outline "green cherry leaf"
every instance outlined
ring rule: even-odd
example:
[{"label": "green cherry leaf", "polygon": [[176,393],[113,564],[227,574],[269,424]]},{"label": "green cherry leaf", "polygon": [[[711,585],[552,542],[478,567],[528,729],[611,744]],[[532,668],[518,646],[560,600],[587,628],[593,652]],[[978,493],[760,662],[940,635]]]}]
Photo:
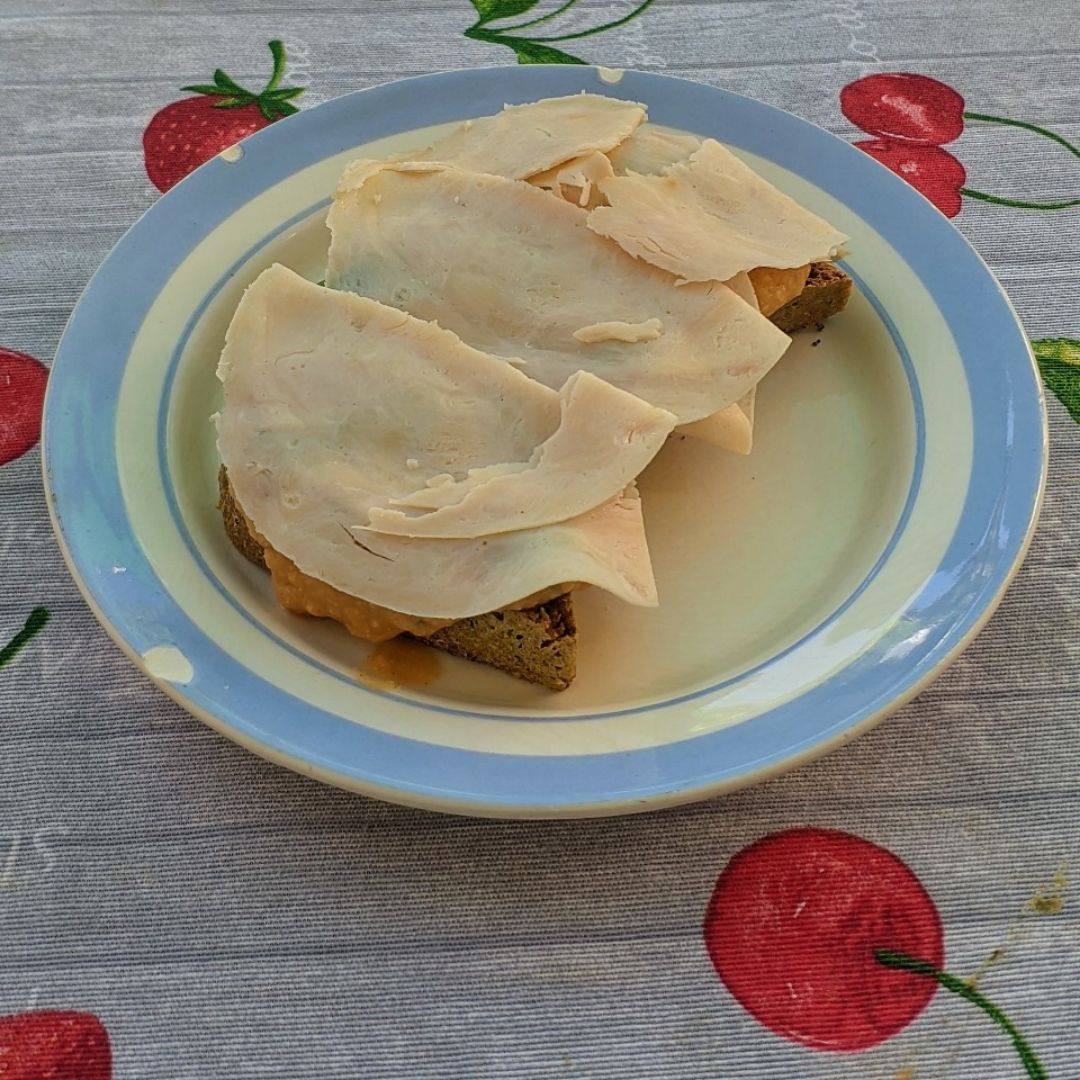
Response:
[{"label": "green cherry leaf", "polygon": [[1080,341],[1066,338],[1050,338],[1032,341],[1032,346],[1045,384],[1058,398],[1076,422],[1080,423]]},{"label": "green cherry leaf", "polygon": [[513,17],[527,12],[535,6],[538,0],[471,0],[473,6],[477,12],[481,23]]},{"label": "green cherry leaf", "polygon": [[500,36],[488,39],[505,45],[514,50],[519,65],[536,64],[562,64],[585,65],[586,61],[553,47],[523,38]]}]

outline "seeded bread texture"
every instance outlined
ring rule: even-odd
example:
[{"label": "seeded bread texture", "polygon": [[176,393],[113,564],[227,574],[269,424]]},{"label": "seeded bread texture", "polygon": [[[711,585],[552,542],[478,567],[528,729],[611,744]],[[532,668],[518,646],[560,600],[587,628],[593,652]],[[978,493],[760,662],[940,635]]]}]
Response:
[{"label": "seeded bread texture", "polygon": [[832,262],[813,263],[806,284],[801,294],[770,316],[772,322],[780,329],[789,334],[824,322],[844,309],[850,297],[852,286],[852,279]]},{"label": "seeded bread texture", "polygon": [[449,653],[474,661],[488,664],[518,678],[556,690],[567,689],[576,675],[577,634],[571,597],[567,594],[539,606],[518,611],[494,612],[459,621],[422,640]]},{"label": "seeded bread texture", "polygon": [[251,562],[263,569],[267,569],[262,546],[251,534],[245,516],[239,507],[229,481],[226,466],[220,465],[218,475],[219,500],[218,508],[221,513],[226,532],[234,547]]}]

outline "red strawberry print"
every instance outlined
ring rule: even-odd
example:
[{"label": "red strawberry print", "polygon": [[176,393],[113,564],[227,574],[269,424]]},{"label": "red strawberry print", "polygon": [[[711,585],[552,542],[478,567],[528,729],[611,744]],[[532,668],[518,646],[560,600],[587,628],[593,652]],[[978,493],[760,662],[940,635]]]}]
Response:
[{"label": "red strawberry print", "polygon": [[927,1007],[939,985],[981,1008],[1010,1038],[1031,1080],[1046,1080],[1045,1069],[1006,1015],[964,980],[941,970],[944,954],[942,923],[934,902],[912,871],[891,852],[858,837],[838,831],[797,827],[765,837],[740,851],[720,873],[702,925],[706,948],[720,978],[735,999],[764,1026],[778,1035],[818,1050],[858,1051],[873,1047],[901,1031]]},{"label": "red strawberry print", "polygon": [[959,214],[963,197],[1016,208],[1040,210],[1059,210],[1080,206],[1080,198],[1046,202],[1016,199],[967,188],[964,166],[940,147],[960,137],[968,120],[1017,128],[1045,137],[1080,159],[1080,149],[1056,133],[1029,122],[965,110],[964,98],[953,88],[928,76],[909,73],[883,73],[865,77],[845,86],[840,93],[841,112],[855,125],[876,138],[855,143],[912,184],[950,218]]},{"label": "red strawberry print", "polygon": [[958,139],[964,128],[964,99],[957,91],[942,82],[922,75],[903,73],[870,75],[844,87],[840,94],[841,111],[853,124],[869,134],[885,139],[929,145],[942,145]]},{"label": "red strawberry print", "polygon": [[23,353],[0,348],[0,465],[4,465],[20,456],[36,444],[40,436],[42,410],[48,371],[39,361]]},{"label": "red strawberry print", "polygon": [[962,202],[962,189],[966,179],[966,172],[962,164],[947,151],[935,145],[921,145],[878,139],[855,142],[855,146],[874,157],[904,179],[918,190],[949,218],[955,217],[960,211]]},{"label": "red strawberry print", "polygon": [[112,1073],[112,1057],[107,1031],[98,1018],[88,1013],[45,1010],[0,1018],[0,1079],[5,1080],[110,1080]]},{"label": "red strawberry print", "polygon": [[145,166],[150,180],[162,192],[167,191],[197,167],[248,135],[283,117],[299,111],[290,101],[304,91],[303,87],[278,87],[285,70],[285,48],[280,40],[269,42],[274,65],[270,81],[260,93],[255,94],[241,87],[220,69],[215,71],[213,84],[192,85],[182,88],[199,96],[181,99],[166,106],[154,115],[143,133]]}]

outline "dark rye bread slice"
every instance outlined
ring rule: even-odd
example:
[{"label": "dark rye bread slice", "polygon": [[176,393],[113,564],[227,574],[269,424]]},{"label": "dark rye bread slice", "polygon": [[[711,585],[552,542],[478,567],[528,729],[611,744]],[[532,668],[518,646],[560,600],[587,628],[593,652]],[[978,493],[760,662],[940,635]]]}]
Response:
[{"label": "dark rye bread slice", "polygon": [[801,294],[773,313],[770,318],[778,328],[789,334],[821,323],[844,309],[851,294],[852,280],[835,264],[828,262],[812,263],[806,284]]},{"label": "dark rye bread slice", "polygon": [[[540,605],[518,611],[495,612],[464,619],[419,640],[444,651],[474,661],[488,664],[516,677],[552,690],[565,690],[576,676],[577,633],[571,598],[568,594]],[[245,517],[234,496],[225,467],[221,465],[218,477],[220,510],[228,537],[239,552],[258,566],[266,568],[262,547],[251,534]]]},{"label": "dark rye bread slice", "polygon": [[[489,664],[518,678],[555,690],[567,689],[576,675],[577,633],[570,594],[522,611],[496,612],[461,620],[421,640],[436,648],[473,661]],[[851,293],[851,279],[832,263],[814,263],[802,294],[770,316],[773,322],[788,334],[820,323],[843,309]],[[262,547],[251,534],[245,517],[233,495],[224,465],[219,470],[219,506],[228,536],[238,551],[255,564],[266,569]]]}]

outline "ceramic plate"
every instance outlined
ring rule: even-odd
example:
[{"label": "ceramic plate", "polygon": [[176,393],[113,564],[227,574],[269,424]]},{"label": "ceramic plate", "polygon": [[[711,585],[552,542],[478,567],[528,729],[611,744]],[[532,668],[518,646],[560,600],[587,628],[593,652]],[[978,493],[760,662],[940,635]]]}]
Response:
[{"label": "ceramic plate", "polygon": [[[459,71],[406,80],[348,95],[276,123],[205,165],[158,201],[118,244],[88,286],[63,337],[49,383],[44,434],[46,485],[57,532],[73,573],[104,627],[149,676],[197,717],[259,754],[322,780],[389,800],[468,814],[531,817],[622,813],[692,800],[755,782],[844,743],[908,700],[945,667],[988,618],[1022,559],[1036,520],[1046,464],[1045,418],[1040,386],[1027,341],[1006,297],[976,253],[928,202],[884,167],[821,129],[753,100],[672,78],[629,71],[613,84],[592,68],[527,66]],[[215,368],[226,325],[245,286],[274,260],[321,279],[329,237],[323,220],[335,179],[348,160],[414,147],[447,124],[522,102],[584,90],[647,103],[651,121],[723,140],[768,178],[851,236],[845,267],[858,287],[847,311],[820,331],[804,332],[759,389],[755,452],[742,459],[689,440],[671,442],[641,481],[661,602],[659,610],[633,609],[591,589],[579,597],[579,679],[562,695],[543,691],[481,666],[445,657],[437,680],[422,691],[382,691],[357,678],[368,648],[329,622],[292,617],[274,603],[268,577],[232,550],[215,509],[217,460],[210,416],[220,404]]]}]

